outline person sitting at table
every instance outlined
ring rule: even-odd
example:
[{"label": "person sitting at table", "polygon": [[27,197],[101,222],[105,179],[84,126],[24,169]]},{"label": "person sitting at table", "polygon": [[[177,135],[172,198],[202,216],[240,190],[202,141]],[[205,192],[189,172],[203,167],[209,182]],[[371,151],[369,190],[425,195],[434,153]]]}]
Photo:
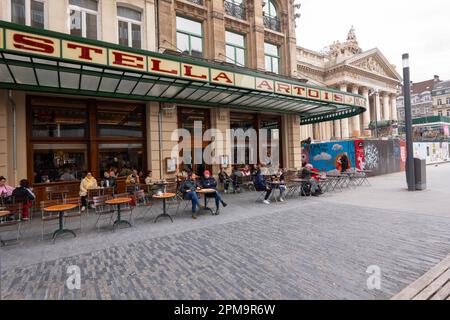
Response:
[{"label": "person sitting at table", "polygon": [[25,221],[29,219],[29,211],[32,206],[32,202],[37,198],[30,187],[29,182],[25,179],[24,179],[20,181],[20,186],[13,191],[12,196],[16,198],[17,199],[23,199],[22,206],[22,220],[26,220]]},{"label": "person sitting at table", "polygon": [[234,191],[235,193],[238,192],[240,193],[240,186],[238,181],[238,177],[243,177],[244,175],[242,171],[237,168],[237,166],[234,166],[232,170],[231,178],[233,182]]},{"label": "person sitting at table", "polygon": [[195,173],[191,173],[186,180],[184,180],[179,189],[179,190],[183,195],[183,199],[192,201],[192,217],[193,219],[197,219],[196,212],[198,206],[201,210],[205,207],[200,204],[200,201],[196,191],[200,189],[199,185],[198,187],[196,181],[197,177]]},{"label": "person sitting at table", "polygon": [[256,191],[266,191],[266,194],[263,202],[269,205],[270,203],[269,198],[272,192],[272,188],[266,185],[265,177],[263,174],[261,170],[261,165],[259,164],[255,166],[256,170],[256,174],[254,180],[254,184]]},{"label": "person sitting at table", "polygon": [[[204,177],[201,182],[201,184],[202,188],[207,189],[213,189],[215,190],[217,186],[217,182],[215,178],[211,176],[211,175],[210,171],[206,170],[205,170],[203,175]],[[220,209],[219,211],[220,203],[221,203],[225,209],[226,205],[227,207],[227,203],[222,200],[219,192],[217,190],[213,193],[206,194],[204,195],[208,198],[215,198],[216,208],[216,213],[218,216]]]},{"label": "person sitting at table", "polygon": [[284,202],[284,194],[287,188],[285,182],[285,175],[283,169],[279,168],[278,172],[274,175],[272,175],[272,182],[275,182],[280,183],[275,187],[280,190],[280,196],[279,200],[280,202]]},{"label": "person sitting at table", "polygon": [[133,169],[131,174],[127,177],[126,182],[127,186],[129,184],[138,184],[140,183],[140,179],[138,173],[139,172],[135,169]]},{"label": "person sitting at table", "polygon": [[93,177],[91,172],[88,172],[85,178],[81,181],[80,186],[80,191],[79,196],[80,194],[82,206],[81,211],[85,211],[87,206],[87,199],[88,191],[89,189],[93,189],[98,187],[97,180]]},{"label": "person sitting at table", "polygon": [[233,180],[228,174],[225,169],[226,168],[221,168],[219,175],[219,180],[224,186],[224,193],[227,193],[229,189],[230,184],[233,184],[233,189],[235,189],[234,181]]},{"label": "person sitting at table", "polygon": [[250,176],[251,174],[251,173],[250,169],[248,165],[245,165],[241,170],[241,171],[243,174],[243,176]]},{"label": "person sitting at table", "polygon": [[310,188],[311,195],[315,196],[319,196],[322,192],[318,182],[313,176],[313,175],[318,174],[313,171],[313,168],[312,164],[307,164],[302,170],[301,175],[301,179],[307,180]]},{"label": "person sitting at table", "polygon": [[153,182],[152,171],[150,171],[152,170],[148,171],[147,175],[145,179],[145,181],[144,179],[146,185],[151,185]]},{"label": "person sitting at table", "polygon": [[3,176],[0,176],[0,196],[5,197],[10,197],[12,194],[14,190],[14,188],[6,184],[7,179]]},{"label": "person sitting at table", "polygon": [[116,186],[116,179],[114,175],[114,172],[110,172],[106,171],[104,173],[104,179],[102,180],[104,183],[104,187],[110,188],[109,187],[115,188]]}]

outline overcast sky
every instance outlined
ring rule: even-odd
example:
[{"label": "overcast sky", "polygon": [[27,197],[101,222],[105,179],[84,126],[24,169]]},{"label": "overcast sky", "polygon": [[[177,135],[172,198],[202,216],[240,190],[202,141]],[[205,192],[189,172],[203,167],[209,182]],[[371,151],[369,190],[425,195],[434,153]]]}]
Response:
[{"label": "overcast sky", "polygon": [[349,30],[353,24],[359,44],[364,51],[378,47],[388,60],[397,67],[397,72],[402,76],[402,62],[401,58],[403,53],[410,53],[411,75],[412,81],[417,82],[431,79],[436,73],[443,80],[450,80],[450,1],[446,0],[375,0],[297,0],[294,2],[303,4],[300,9],[301,16],[297,21],[297,42],[300,46],[319,51],[336,40],[345,41]]}]

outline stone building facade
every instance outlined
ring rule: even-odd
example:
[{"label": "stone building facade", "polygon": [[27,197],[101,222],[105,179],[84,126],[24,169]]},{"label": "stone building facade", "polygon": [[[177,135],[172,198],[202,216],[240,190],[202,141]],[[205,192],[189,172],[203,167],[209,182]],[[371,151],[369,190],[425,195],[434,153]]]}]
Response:
[{"label": "stone building facade", "polygon": [[366,112],[350,119],[346,119],[312,125],[302,128],[302,136],[308,136],[317,141],[321,141],[345,139],[360,137],[370,137],[374,132],[369,130],[370,124],[376,121],[397,120],[397,93],[402,80],[396,69],[377,48],[365,51],[360,48],[353,26],[344,43],[338,41],[329,46],[325,52],[317,52],[301,47],[297,47],[297,65],[298,77],[306,79],[312,83],[338,89],[345,92],[350,92],[363,95],[367,100]]},{"label": "stone building facade", "polygon": [[432,101],[433,103],[432,114],[436,116],[443,116],[450,117],[450,81],[443,81],[438,83],[435,83],[434,87],[432,91]]}]

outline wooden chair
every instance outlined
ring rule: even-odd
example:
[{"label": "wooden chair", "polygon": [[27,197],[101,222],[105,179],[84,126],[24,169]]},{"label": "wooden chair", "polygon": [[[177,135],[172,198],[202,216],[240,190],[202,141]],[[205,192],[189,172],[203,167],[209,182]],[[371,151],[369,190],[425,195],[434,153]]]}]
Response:
[{"label": "wooden chair", "polygon": [[112,198],[114,194],[114,187],[105,187],[103,190],[103,195],[106,196],[110,196]]},{"label": "wooden chair", "polygon": [[45,192],[47,195],[47,200],[62,200],[64,197],[64,191],[62,187],[58,186],[48,186],[45,188]]},{"label": "wooden chair", "polygon": [[73,198],[65,198],[64,200],[64,204],[75,204],[78,206],[77,207],[69,211],[65,212],[64,218],[65,220],[75,218],[79,218],[80,230],[81,232],[82,228],[82,220],[81,203],[81,199],[80,197],[77,197]]},{"label": "wooden chair", "polygon": [[138,184],[127,184],[125,188],[125,192],[128,193],[128,197],[129,195],[133,195],[136,190],[137,192],[140,188],[140,185]]},{"label": "wooden chair", "polygon": [[41,217],[42,227],[42,231],[41,235],[42,241],[44,238],[44,233],[45,223],[59,220],[59,213],[55,212],[45,212],[44,208],[56,205],[62,204],[62,200],[46,200],[40,202]]},{"label": "wooden chair", "polygon": [[[0,230],[6,230],[6,232],[10,232],[9,228],[13,227],[17,227],[16,236],[16,241],[19,241],[20,236],[21,218],[21,212],[22,206],[19,204],[5,204],[5,211],[9,211],[9,215],[0,218]],[[6,244],[4,240],[0,240],[2,244]]]},{"label": "wooden chair", "polygon": [[93,188],[95,189],[88,189],[87,192],[87,200],[88,210],[89,212],[89,208],[93,203],[94,196],[95,197],[102,196],[102,189],[98,188]]},{"label": "wooden chair", "polygon": [[180,205],[184,202],[186,203],[186,204],[183,210],[187,210],[186,209],[189,203],[189,201],[183,199],[183,195],[179,190],[179,184],[177,183],[169,183],[166,187],[167,194],[168,193],[174,193],[176,196],[173,198],[166,200],[167,210],[169,210],[172,206],[176,206],[176,210],[175,215],[177,215],[179,210]]},{"label": "wooden chair", "polygon": [[106,201],[112,198],[109,196],[98,196],[93,198],[93,204],[95,213],[98,217],[95,225],[97,229],[98,232],[100,228],[99,223],[100,219],[103,217],[109,218],[109,222],[110,224],[112,220],[114,215],[114,211],[112,207],[106,204],[105,201]]}]

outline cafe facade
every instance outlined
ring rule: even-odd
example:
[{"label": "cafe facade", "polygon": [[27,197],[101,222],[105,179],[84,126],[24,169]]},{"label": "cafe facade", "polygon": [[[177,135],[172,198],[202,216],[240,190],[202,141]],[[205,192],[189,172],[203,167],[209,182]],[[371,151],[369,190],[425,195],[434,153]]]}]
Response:
[{"label": "cafe facade", "polygon": [[[168,48],[174,43],[183,44],[181,28],[176,22],[193,14],[199,22],[202,18],[215,30],[221,25],[250,29],[247,24],[226,15],[221,17],[205,15],[210,7],[181,1],[161,1],[155,11],[145,10],[147,17],[142,17],[140,46],[136,45],[136,28],[130,21],[130,43],[114,40],[105,35],[102,41],[87,36],[85,31],[78,35],[0,21],[0,174],[5,175],[11,184],[16,184],[20,179],[27,178],[37,189],[66,182],[60,177],[69,177],[75,184],[88,170],[98,178],[107,170],[114,168],[119,174],[133,168],[145,171],[152,170],[155,178],[173,177],[174,173],[170,165],[174,159],[172,149],[179,141],[173,138],[174,130],[182,128],[192,132],[195,122],[202,122],[202,133],[211,128],[225,132],[230,129],[266,129],[276,133],[281,167],[300,168],[301,164],[301,125],[344,119],[358,115],[365,111],[366,100],[360,95],[305,84],[292,74],[296,64],[277,60],[276,56],[261,55],[258,45],[265,47],[265,37],[278,44],[280,58],[289,56],[290,44],[288,35],[292,33],[291,10],[279,6],[281,13],[287,10],[289,16],[281,15],[281,31],[270,30],[273,24],[247,35],[248,46],[243,66],[223,59],[207,59],[221,56],[230,46],[219,46],[216,41],[206,41],[207,34],[203,34],[204,54],[199,56],[194,52],[180,52]],[[223,146],[216,155],[228,158],[226,169],[230,170],[233,162],[231,150],[233,143],[229,137],[223,137]],[[262,7],[246,13],[253,17],[264,16]],[[188,34],[189,49],[195,48],[195,34]],[[149,20],[155,21],[155,37],[150,35],[151,24]],[[210,168],[216,175],[221,167],[213,164]],[[239,45],[234,48],[235,60],[239,55]],[[56,3],[50,0],[44,3],[50,8]],[[86,24],[86,13],[81,12],[82,22]],[[268,65],[272,68],[270,73],[262,69]],[[101,10],[106,10],[107,3],[103,1]],[[211,1],[213,6],[219,4],[224,2]],[[149,6],[149,2],[142,0],[143,6]],[[107,18],[102,14],[98,21]],[[156,12],[153,16],[147,12]]]}]

